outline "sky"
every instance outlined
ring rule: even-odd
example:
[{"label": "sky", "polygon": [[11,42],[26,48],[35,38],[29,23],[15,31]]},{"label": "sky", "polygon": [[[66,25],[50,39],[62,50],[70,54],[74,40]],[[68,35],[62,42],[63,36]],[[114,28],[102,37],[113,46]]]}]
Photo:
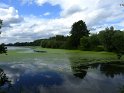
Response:
[{"label": "sky", "polygon": [[38,39],[48,38],[59,34],[64,35],[69,35],[70,30],[73,23],[79,21],[79,20],[83,20],[86,24],[91,33],[97,33],[107,27],[114,26],[116,30],[117,29],[124,30],[124,6],[120,6],[120,4],[124,4],[124,0],[0,0],[0,19],[4,20],[3,21],[3,25],[1,30],[0,28],[0,31],[2,31],[2,33],[0,36],[0,43],[8,43],[23,42],[27,42],[32,41]]}]

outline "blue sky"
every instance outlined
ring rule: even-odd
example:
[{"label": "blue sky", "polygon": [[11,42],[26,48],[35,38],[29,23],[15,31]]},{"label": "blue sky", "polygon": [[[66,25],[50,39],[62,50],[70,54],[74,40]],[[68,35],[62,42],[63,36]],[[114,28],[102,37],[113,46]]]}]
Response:
[{"label": "blue sky", "polygon": [[85,21],[91,33],[97,33],[102,30],[106,27],[114,26],[116,30],[117,29],[124,30],[124,21],[123,23],[124,17],[124,6],[119,5],[124,3],[124,0],[74,0],[26,0],[0,0],[0,17],[3,21],[3,26],[1,30],[2,32],[0,39],[0,43],[3,43],[30,41],[41,38],[46,38],[59,34],[65,35],[69,35],[69,31],[71,30],[71,25],[75,22],[79,20],[81,20]]},{"label": "blue sky", "polygon": [[[13,7],[18,10],[19,15],[25,16],[28,15],[26,16],[31,15],[42,17],[45,18],[54,18],[59,17],[59,13],[61,10],[60,6],[59,5],[55,5],[53,6],[50,4],[46,2],[47,3],[45,3],[41,6],[36,5],[35,3],[29,4],[24,4],[22,3],[18,0],[1,0],[1,2],[11,6],[15,6]],[[49,13],[49,15],[44,15],[45,13]]]}]

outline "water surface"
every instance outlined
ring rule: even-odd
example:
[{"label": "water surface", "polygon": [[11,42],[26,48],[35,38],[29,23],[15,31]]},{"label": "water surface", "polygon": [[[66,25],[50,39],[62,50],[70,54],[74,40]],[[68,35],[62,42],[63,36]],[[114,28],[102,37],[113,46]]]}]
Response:
[{"label": "water surface", "polygon": [[[47,57],[35,57],[29,58],[31,60],[26,60],[31,62],[22,61],[25,59],[20,60],[20,62],[1,62],[0,65],[0,75],[0,82],[2,82],[0,85],[0,92],[11,93],[120,93],[120,88],[122,88],[124,84],[124,65],[123,63],[119,64],[117,62],[113,63],[104,63],[87,65],[85,64],[75,62],[67,56],[63,57],[51,57],[54,55],[50,55],[52,56],[47,59]],[[24,51],[31,50],[28,48],[23,48],[25,49],[21,51]]]}]

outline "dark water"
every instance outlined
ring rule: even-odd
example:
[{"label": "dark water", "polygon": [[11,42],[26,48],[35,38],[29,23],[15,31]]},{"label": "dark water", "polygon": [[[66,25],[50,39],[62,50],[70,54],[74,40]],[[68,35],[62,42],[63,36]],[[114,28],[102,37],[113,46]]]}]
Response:
[{"label": "dark water", "polygon": [[123,87],[124,83],[124,63],[119,63],[121,64],[115,63],[109,63],[85,65],[81,64],[70,64],[70,65],[72,72],[59,71],[54,69],[51,69],[46,67],[38,68],[37,65],[33,64],[23,64],[17,63],[19,64],[12,63],[10,64],[1,64],[0,67],[0,93],[120,93],[120,88]]}]

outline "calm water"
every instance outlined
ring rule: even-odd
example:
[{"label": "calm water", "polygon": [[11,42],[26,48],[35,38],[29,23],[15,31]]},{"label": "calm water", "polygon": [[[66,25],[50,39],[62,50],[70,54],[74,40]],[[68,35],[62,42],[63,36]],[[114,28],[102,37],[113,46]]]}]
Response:
[{"label": "calm water", "polygon": [[[112,63],[114,64],[94,64],[88,65],[73,63],[69,60],[63,64],[61,61],[56,64],[54,63],[46,63],[42,60],[40,59],[38,59],[34,62],[26,63],[22,62],[18,63],[14,62],[15,63],[0,63],[0,93],[119,93],[121,87],[122,88],[124,85],[124,64]],[[27,51],[29,50],[27,47]]]}]

